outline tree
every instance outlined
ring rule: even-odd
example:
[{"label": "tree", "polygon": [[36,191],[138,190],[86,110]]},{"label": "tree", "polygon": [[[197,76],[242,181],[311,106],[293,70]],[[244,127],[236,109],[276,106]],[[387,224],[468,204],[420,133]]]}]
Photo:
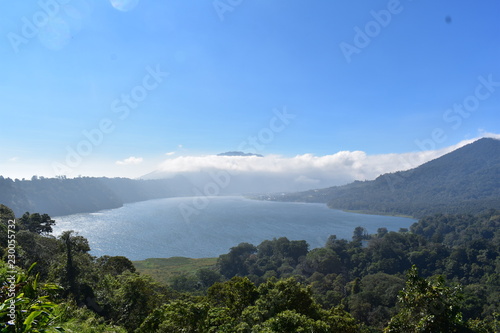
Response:
[{"label": "tree", "polygon": [[241,316],[242,322],[237,326],[243,332],[335,332],[352,333],[359,332],[359,325],[356,324],[355,319],[340,307],[335,307],[328,310],[324,310],[313,300],[311,290],[298,282],[293,278],[279,280],[275,279],[270,279],[258,287],[259,296],[254,305],[246,307]]},{"label": "tree", "polygon": [[[348,299],[349,312],[358,320],[363,322],[371,326],[381,328],[385,327],[391,316],[395,314],[395,307],[397,299],[398,291],[404,287],[404,280],[392,275],[381,273],[365,276],[360,280],[355,278],[354,282],[359,281],[358,284],[352,283],[353,289]],[[357,284],[358,290],[354,290]]]},{"label": "tree", "polygon": [[352,238],[354,242],[360,242],[369,238],[368,236],[368,232],[367,231],[364,227],[359,226],[354,229],[354,230]]},{"label": "tree", "polygon": [[258,326],[258,331],[265,332],[276,332],[280,333],[285,332],[309,332],[326,333],[331,332],[330,327],[323,321],[315,320],[291,310],[286,310],[269,319],[261,325],[253,327],[254,332]]},{"label": "tree", "polygon": [[136,269],[132,262],[127,258],[123,256],[108,256],[106,255],[98,258],[97,263],[101,266],[102,274],[120,275],[126,271],[133,273],[137,270]]},{"label": "tree", "polygon": [[60,241],[53,237],[44,236],[25,230],[21,230],[16,233],[16,240],[18,247],[18,256],[16,261],[17,265],[27,270],[33,263],[37,263],[33,270],[33,273],[39,273],[41,279],[47,279],[49,275],[51,267],[57,259],[56,258],[60,253]]},{"label": "tree", "polygon": [[31,213],[27,212],[19,219],[19,226],[21,229],[25,229],[38,234],[47,234],[52,232],[52,226],[55,225],[55,220],[52,220],[48,214],[44,214],[40,215],[39,213],[29,214]]},{"label": "tree", "polygon": [[15,218],[14,212],[8,207],[2,204],[0,204],[0,222],[5,223],[7,223],[8,220],[14,220]]},{"label": "tree", "polygon": [[221,307],[229,308],[229,314],[234,317],[239,317],[245,308],[254,304],[258,296],[257,288],[255,286],[247,277],[234,277],[230,280],[222,283],[218,282],[214,284],[208,289],[207,296],[209,301],[216,306]]},{"label": "tree", "polygon": [[388,233],[388,229],[384,227],[382,227],[377,229],[377,237],[381,238],[386,234]]},{"label": "tree", "polygon": [[355,333],[360,332],[360,325],[356,321],[354,317],[344,310],[343,306],[332,307],[330,310],[322,310],[323,314],[323,319],[330,327],[330,332]]},{"label": "tree", "polygon": [[190,274],[181,274],[175,276],[170,279],[170,286],[175,290],[179,292],[194,292],[200,289],[201,285],[197,278],[194,275]]},{"label": "tree", "polygon": [[81,273],[86,272],[84,268],[91,266],[92,260],[89,254],[90,248],[87,239],[81,236],[75,235],[73,230],[68,231],[64,231],[59,237],[65,256],[64,274],[61,278],[61,283],[66,289],[66,295],[72,294],[79,304],[85,301],[87,297],[94,297],[88,293],[81,293],[83,284],[80,278]]},{"label": "tree", "polygon": [[419,276],[415,265],[408,271],[406,284],[398,297],[398,301],[400,309],[398,313],[393,317],[384,331],[386,333],[418,333],[423,332],[427,333],[442,332],[472,332],[465,327],[459,305],[460,297],[460,287],[450,287],[446,286],[443,276],[427,280]]},{"label": "tree", "polygon": [[197,271],[196,275],[202,287],[207,288],[211,286],[215,283],[221,281],[222,277],[220,273],[212,269],[204,268]]},{"label": "tree", "polygon": [[319,307],[312,298],[312,293],[309,287],[305,287],[292,277],[284,280],[278,280],[272,278],[258,287],[259,298],[255,304],[261,310],[265,317],[270,318],[286,310],[293,310],[298,313],[314,319],[319,319]]},{"label": "tree", "polygon": [[153,314],[148,317],[137,331],[138,333],[163,332],[184,332],[188,333],[207,332],[208,320],[209,304],[205,302],[198,302],[191,300],[176,300],[162,306],[159,311],[154,311]]},{"label": "tree", "polygon": [[324,274],[334,273],[338,273],[342,271],[343,267],[340,257],[332,250],[327,248],[317,248],[310,251],[301,265],[303,272],[308,275],[317,272]]},{"label": "tree", "polygon": [[13,221],[15,218],[14,212],[8,207],[4,205],[0,204],[0,256],[4,257],[3,256],[3,255],[1,247],[5,247],[6,248],[8,244],[8,221]]},{"label": "tree", "polygon": [[256,253],[257,249],[254,245],[247,243],[241,243],[237,246],[231,248],[229,253],[220,256],[217,263],[221,274],[228,278],[230,278],[236,275],[244,276],[248,274],[248,267],[247,260],[249,256]]},{"label": "tree", "polygon": [[96,296],[95,303],[102,308],[100,312],[108,319],[122,326],[131,332],[138,328],[145,319],[157,308],[169,300],[171,293],[167,288],[153,281],[150,276],[133,273],[127,271],[120,275],[116,276],[108,274],[102,278],[96,290]]}]

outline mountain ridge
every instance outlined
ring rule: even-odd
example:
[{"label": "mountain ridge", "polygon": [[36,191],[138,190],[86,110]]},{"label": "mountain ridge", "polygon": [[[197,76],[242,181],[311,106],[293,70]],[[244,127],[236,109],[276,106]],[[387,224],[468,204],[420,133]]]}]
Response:
[{"label": "mountain ridge", "polygon": [[26,212],[41,212],[56,216],[93,212],[105,209],[118,208],[128,203],[161,198],[191,195],[189,191],[191,187],[190,183],[182,177],[160,180],[137,180],[124,178],[91,177],[67,178],[42,178],[34,177],[30,180],[14,180],[0,176],[0,203],[10,207],[18,217]]},{"label": "mountain ridge", "polygon": [[476,212],[491,208],[500,208],[500,140],[489,138],[483,138],[410,170],[384,174],[371,181],[356,181],[346,185],[286,194],[267,198],[268,200],[318,202],[326,203],[330,208],[381,214],[398,214],[418,217],[438,212],[455,213]]}]

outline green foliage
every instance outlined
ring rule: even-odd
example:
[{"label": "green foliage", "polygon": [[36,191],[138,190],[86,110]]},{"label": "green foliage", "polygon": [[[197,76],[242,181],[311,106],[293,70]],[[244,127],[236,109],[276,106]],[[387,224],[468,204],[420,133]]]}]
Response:
[{"label": "green foliage", "polygon": [[197,280],[195,276],[191,275],[180,275],[173,278],[172,278],[170,282],[170,286],[175,290],[179,292],[188,292],[193,293],[199,290],[200,289],[200,285]]},{"label": "green foliage", "polygon": [[136,272],[136,269],[132,262],[127,258],[122,256],[116,256],[112,257],[106,255],[101,257],[97,260],[97,264],[100,266],[100,271],[104,274],[119,275],[127,271],[132,273]]},{"label": "green foliage", "polygon": [[[8,221],[10,220],[14,220],[15,218],[14,212],[8,207],[2,204],[0,204],[0,247],[4,247],[3,248],[7,247],[8,243],[7,244],[8,238]],[[0,256],[4,256],[2,252],[0,252]]]},{"label": "green foliage", "polygon": [[237,246],[232,248],[231,248],[229,253],[219,257],[218,265],[221,274],[228,278],[238,275],[242,276],[250,274],[248,268],[249,264],[248,260],[251,255],[257,252],[257,248],[251,244],[247,243],[242,243]]},{"label": "green foliage", "polygon": [[[323,248],[309,250],[306,241],[290,241],[285,237],[264,241],[257,246],[243,242],[218,258],[198,259],[178,258],[145,260],[134,264],[124,257],[91,257],[88,240],[69,230],[56,238],[29,226],[31,216],[40,225],[41,214],[27,214],[16,235],[19,272],[29,271],[30,276],[14,284],[20,293],[16,295],[23,323],[17,331],[48,332],[134,332],[311,332],[379,332],[385,327],[385,332],[454,332],[497,332],[500,305],[500,211],[490,210],[478,215],[455,215],[439,214],[423,218],[412,226],[410,231],[392,232],[380,228],[376,235],[367,235],[363,228],[355,228],[353,241],[337,239],[335,235],[330,237]],[[136,266],[138,271],[155,272],[168,277],[171,288],[186,294],[180,294],[147,276],[136,273]],[[6,231],[7,220],[13,218],[13,212],[4,206],[0,206],[0,233]],[[4,285],[1,312],[5,316],[6,289]],[[0,267],[0,276],[4,278],[8,275],[6,265]],[[421,267],[422,278],[417,273],[415,265]],[[406,285],[403,273],[409,270]],[[0,242],[3,254],[6,245]],[[49,289],[56,282],[60,287]]]},{"label": "green foliage", "polygon": [[239,317],[245,308],[254,304],[258,296],[258,292],[256,287],[248,278],[238,277],[234,277],[230,280],[222,283],[216,283],[209,288],[207,296],[210,302],[218,307],[227,308],[230,316]]},{"label": "green foliage", "polygon": [[359,326],[351,316],[341,308],[333,308],[329,310],[324,310],[313,300],[310,290],[293,279],[281,280],[272,279],[262,284],[258,288],[247,278],[235,277],[228,281],[215,284],[209,288],[207,297],[193,297],[174,300],[154,310],[144,321],[141,326],[136,332],[140,333],[161,332],[309,332],[329,332],[336,331],[349,333],[359,332]]},{"label": "green foliage", "polygon": [[33,273],[39,273],[42,279],[48,279],[50,272],[50,268],[55,265],[56,261],[59,259],[58,256],[61,244],[53,237],[42,236],[37,233],[31,232],[27,230],[21,230],[16,233],[17,251],[17,258],[16,263],[17,265],[26,269],[30,267],[34,263],[38,264],[34,267]]},{"label": "green foliage", "polygon": [[319,307],[312,298],[312,294],[310,288],[305,288],[293,278],[289,278],[285,280],[270,279],[258,287],[258,292],[260,296],[256,302],[256,306],[260,309],[265,318],[270,318],[286,310],[293,310],[300,314],[317,319],[319,316]]},{"label": "green foliage", "polygon": [[459,287],[449,287],[445,285],[444,278],[440,276],[433,279],[426,280],[418,275],[417,267],[413,266],[407,275],[407,281],[405,287],[401,292],[398,299],[400,309],[398,313],[392,318],[384,332],[390,333],[435,332],[465,332],[465,326],[460,309],[460,303],[461,291]]},{"label": "green foliage", "polygon": [[351,314],[359,321],[378,328],[383,328],[395,313],[394,305],[396,302],[399,291],[404,287],[404,280],[395,276],[383,273],[377,273],[372,275],[367,275],[359,280],[359,290],[356,292],[353,291],[348,299],[348,306]]},{"label": "green foliage", "polygon": [[476,319],[472,320],[472,319],[467,322],[467,326],[472,332],[479,333],[495,333],[500,332],[500,314],[495,312],[494,316],[494,320],[489,322],[487,322],[483,320]]},{"label": "green foliage", "polygon": [[[376,236],[367,237],[361,227],[354,232],[358,236],[352,241],[340,240],[333,236],[329,238],[324,248],[314,249],[297,258],[286,257],[278,245],[288,243],[285,238],[261,242],[255,249],[247,243],[243,246],[250,251],[244,251],[240,248],[232,249],[230,253],[219,258],[219,263],[241,265],[240,275],[248,271],[247,277],[258,284],[266,283],[270,277],[283,278],[294,277],[309,284],[315,300],[325,308],[337,306],[343,304],[357,320],[373,328],[381,328],[386,326],[389,320],[396,312],[396,302],[398,291],[404,284],[404,272],[410,269],[412,265],[419,265],[424,276],[440,274],[453,281],[464,285],[464,298],[461,310],[465,319],[483,318],[491,323],[495,312],[500,309],[500,275],[497,271],[500,266],[500,215],[498,211],[492,210],[480,215],[438,215],[424,218],[413,225],[410,232],[386,232],[380,229]],[[360,238],[369,239],[365,246],[361,246]],[[440,239],[435,233],[443,235],[443,243],[435,243]],[[487,239],[482,236],[489,235]]]},{"label": "green foliage", "polygon": [[196,274],[196,276],[202,288],[207,288],[218,282],[222,281],[222,275],[218,272],[212,269],[203,268],[199,270],[198,270]]},{"label": "green foliage", "polygon": [[54,326],[59,327],[61,332],[76,333],[128,333],[124,328],[106,323],[105,319],[85,307],[78,307],[74,302],[68,302],[66,303],[60,303],[55,307],[53,312],[56,317],[54,324]]},{"label": "green foliage", "polygon": [[217,265],[219,271],[224,277],[229,278],[237,275],[242,276],[249,276],[254,282],[259,283],[270,277],[291,277],[294,273],[294,268],[303,261],[308,253],[308,244],[304,241],[289,241],[285,236],[277,239],[263,241],[260,245],[256,247],[251,244],[246,243],[242,243],[237,246],[232,248],[228,254],[222,255],[218,258]]},{"label": "green foliage", "polygon": [[322,274],[339,273],[342,271],[342,265],[340,257],[332,250],[327,248],[318,248],[310,251],[305,258],[301,265],[301,268],[304,274],[308,275],[317,272]]},{"label": "green foliage", "polygon": [[39,213],[29,214],[31,213],[27,212],[22,215],[17,224],[18,229],[22,229],[27,230],[34,233],[41,234],[47,234],[52,232],[52,227],[55,223],[55,221],[51,219],[48,214],[44,214],[40,215]]},{"label": "green foliage", "polygon": [[330,327],[330,332],[356,333],[362,331],[362,326],[358,324],[354,317],[350,314],[344,310],[343,306],[338,306],[330,309],[326,311],[322,311],[323,313],[323,319]]},{"label": "green foliage", "polygon": [[27,272],[21,270],[13,274],[6,271],[2,274],[10,274],[11,278],[6,280],[8,284],[0,289],[0,328],[2,332],[14,332],[18,333],[37,332],[49,332],[54,326],[54,322],[56,318],[53,311],[56,305],[52,300],[54,294],[60,290],[60,287],[54,284],[43,283],[39,283],[39,275],[34,276],[31,274],[34,264]]},{"label": "green foliage", "polygon": [[314,332],[323,333],[331,332],[329,325],[322,321],[312,319],[293,310],[286,310],[282,312],[264,322],[262,325],[257,325],[253,328],[261,332]]},{"label": "green foliage", "polygon": [[65,290],[65,297],[72,296],[79,304],[85,304],[88,298],[93,298],[93,294],[91,286],[95,273],[95,267],[92,256],[88,253],[90,249],[87,239],[76,234],[72,231],[65,231],[58,237],[59,243],[59,252],[57,256],[59,260],[54,266],[51,272],[51,278],[59,283]]},{"label": "green foliage", "polygon": [[165,302],[168,301],[171,295],[167,288],[153,281],[151,277],[128,272],[115,276],[109,274],[101,278],[95,289],[95,297],[93,300],[93,309],[116,324],[122,326],[128,330],[132,331],[140,326],[144,319],[156,308]]},{"label": "green foliage", "polygon": [[208,331],[207,322],[209,307],[208,303],[201,301],[197,302],[192,300],[176,300],[163,305],[160,309],[155,311],[148,317],[137,331],[137,333],[168,332],[182,332],[191,333]]}]

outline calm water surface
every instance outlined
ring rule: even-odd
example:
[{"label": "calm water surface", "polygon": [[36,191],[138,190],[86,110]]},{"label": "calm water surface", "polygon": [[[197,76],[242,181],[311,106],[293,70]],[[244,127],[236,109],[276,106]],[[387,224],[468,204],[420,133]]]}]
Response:
[{"label": "calm water surface", "polygon": [[106,255],[117,256],[125,256],[132,260],[163,257],[182,256],[195,258],[214,257],[228,252],[230,248],[242,242],[247,242],[257,245],[264,240],[286,236],[289,240],[305,240],[310,244],[310,249],[323,246],[330,235],[335,234],[339,238],[351,239],[354,227],[363,226],[372,234],[381,227],[396,231],[400,228],[408,228],[415,220],[406,218],[350,213],[330,209],[323,204],[270,202],[252,200],[241,197],[209,197],[205,208],[190,216],[188,222],[183,216],[179,207],[193,207],[194,198],[185,197],[153,200],[129,204],[117,209],[106,210],[98,212],[55,217],[56,225],[53,229],[56,236],[65,230],[74,230],[89,240],[92,254],[96,256]]}]

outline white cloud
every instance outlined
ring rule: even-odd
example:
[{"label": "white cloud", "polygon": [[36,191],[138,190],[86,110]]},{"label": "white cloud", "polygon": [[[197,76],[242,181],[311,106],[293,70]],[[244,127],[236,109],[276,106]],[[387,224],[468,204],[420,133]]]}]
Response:
[{"label": "white cloud", "polygon": [[264,157],[248,156],[219,156],[215,155],[201,156],[182,156],[164,161],[158,170],[166,174],[190,173],[213,169],[224,170],[237,174],[273,174],[279,176],[289,175],[299,183],[316,183],[327,180],[335,180],[341,183],[347,182],[357,179],[361,180],[372,179],[383,173],[412,168],[412,162],[416,166],[443,154],[439,152],[432,152],[401,154],[369,155],[361,151],[342,151],[331,155],[317,156],[310,154],[297,155],[293,157],[285,157],[277,155],[269,155]]},{"label": "white cloud", "polygon": [[15,162],[19,160],[19,157],[15,156],[13,157],[8,159],[9,162]]},{"label": "white cloud", "polygon": [[499,134],[488,132],[483,129],[479,129],[479,134],[480,132],[481,137],[487,137],[491,138],[500,139],[500,134]]},{"label": "white cloud", "polygon": [[132,156],[130,157],[125,159],[121,161],[116,161],[116,164],[121,165],[134,165],[139,164],[143,162],[143,158],[141,157],[136,157]]},{"label": "white cloud", "polygon": [[164,154],[167,156],[171,156],[177,153],[173,151],[172,152],[168,152]]},{"label": "white cloud", "polygon": [[159,171],[170,173],[198,172],[207,169],[214,169],[225,170],[237,173],[251,172],[278,173],[285,173],[296,174],[302,182],[306,179],[312,180],[320,176],[328,178],[328,174],[335,178],[339,175],[349,176],[356,179],[371,179],[382,173],[410,169],[453,150],[451,149],[400,154],[367,155],[364,151],[341,151],[332,155],[318,156],[311,154],[304,154],[291,157],[285,157],[278,155],[268,155],[263,157],[249,156],[219,156],[215,155],[199,156],[182,156],[164,161],[160,166]]},{"label": "white cloud", "polygon": [[[436,150],[419,151],[397,154],[386,154],[370,155],[362,151],[341,151],[331,155],[317,156],[310,154],[303,154],[292,157],[286,157],[278,155],[268,155],[263,157],[251,156],[219,156],[215,155],[197,156],[181,156],[165,160],[154,175],[149,175],[157,178],[170,177],[181,173],[191,178],[203,171],[224,170],[230,173],[235,183],[246,178],[245,183],[250,184],[255,188],[257,183],[270,188],[273,182],[277,190],[292,190],[332,186],[345,184],[357,180],[371,180],[385,173],[411,169],[452,151],[476,140],[477,139],[465,140],[455,145]],[[483,135],[487,136],[500,138],[500,135]]]}]

